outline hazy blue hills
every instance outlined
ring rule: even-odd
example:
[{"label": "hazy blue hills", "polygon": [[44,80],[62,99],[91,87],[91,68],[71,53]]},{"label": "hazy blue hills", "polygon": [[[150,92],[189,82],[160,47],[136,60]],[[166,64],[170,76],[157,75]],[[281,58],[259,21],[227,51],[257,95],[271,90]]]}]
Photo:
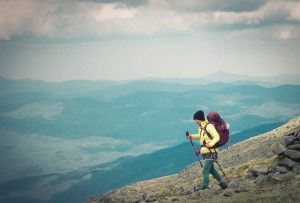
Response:
[{"label": "hazy blue hills", "polygon": [[23,79],[19,80],[13,80],[0,77],[0,86],[1,94],[9,94],[7,95],[18,93],[44,92],[55,94],[61,96],[68,94],[65,96],[79,95],[83,94],[86,95],[89,93],[105,89],[115,85],[119,85],[130,82],[128,81],[100,81],[78,80],[74,80],[59,82],[50,82],[38,80]]},{"label": "hazy blue hills", "polygon": [[[299,106],[300,98],[300,90],[299,86],[287,85],[270,88],[266,88],[254,85],[238,85],[240,86],[224,87],[224,89],[209,90],[199,87],[197,91],[193,86],[190,91],[177,92],[167,91],[153,91],[145,90],[136,92],[118,97],[109,101],[98,100],[92,97],[81,97],[67,99],[58,95],[54,99],[52,94],[48,99],[46,93],[35,93],[19,94],[11,96],[2,96],[4,99],[0,101],[2,115],[0,117],[2,129],[19,132],[33,133],[36,132],[51,136],[65,137],[67,138],[104,135],[112,137],[128,139],[137,143],[141,142],[145,139],[153,141],[165,141],[170,139],[179,140],[179,135],[187,129],[193,127],[191,120],[192,114],[195,110],[201,108],[205,110],[213,110],[221,112],[227,122],[231,123],[234,132],[253,127],[262,123],[267,123],[286,120],[299,112],[292,110]],[[118,92],[126,91],[123,86],[119,86]],[[32,113],[37,106],[41,112]],[[159,84],[162,90],[164,89],[162,84]],[[125,89],[129,88],[125,84]],[[243,122],[246,118],[247,122]]]},{"label": "hazy blue hills", "polygon": [[257,96],[257,99],[262,99],[269,100],[271,99],[283,102],[296,103],[300,102],[300,98],[294,94],[300,94],[299,85],[282,85],[274,87],[269,88],[265,88],[260,86],[254,85],[240,85],[232,87],[226,88],[225,87],[222,91],[226,94],[231,94],[242,93],[245,95],[253,95]]}]

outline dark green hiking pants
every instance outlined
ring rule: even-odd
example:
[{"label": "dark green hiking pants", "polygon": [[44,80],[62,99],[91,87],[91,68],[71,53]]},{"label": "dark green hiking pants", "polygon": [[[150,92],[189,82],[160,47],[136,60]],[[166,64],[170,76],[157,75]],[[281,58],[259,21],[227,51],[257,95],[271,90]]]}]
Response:
[{"label": "dark green hiking pants", "polygon": [[220,183],[222,182],[222,179],[220,175],[217,171],[214,166],[214,160],[208,159],[210,160],[205,160],[204,163],[202,173],[202,189],[204,189],[208,188],[209,182],[209,174],[212,174],[215,179]]}]

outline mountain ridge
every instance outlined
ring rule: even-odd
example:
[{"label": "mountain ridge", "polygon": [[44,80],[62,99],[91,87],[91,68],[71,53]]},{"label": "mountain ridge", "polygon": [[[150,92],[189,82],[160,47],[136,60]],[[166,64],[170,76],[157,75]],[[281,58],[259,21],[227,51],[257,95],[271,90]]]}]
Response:
[{"label": "mountain ridge", "polygon": [[238,74],[222,71],[218,71],[211,73],[197,77],[172,78],[156,78],[154,77],[146,78],[147,80],[162,81],[166,82],[184,84],[193,85],[202,83],[203,84],[207,84],[216,82],[231,83],[245,83],[243,82],[252,83],[256,83],[260,85],[267,86],[272,86],[280,84],[300,84],[299,77],[298,75],[290,74],[273,75],[263,76],[257,76]]},{"label": "mountain ridge", "polygon": [[42,82],[50,84],[67,84],[72,82],[89,83],[98,83],[100,82],[109,84],[114,83],[125,84],[134,81],[141,81],[145,80],[152,81],[159,81],[169,83],[176,83],[190,85],[201,84],[207,84],[217,82],[229,83],[236,82],[259,82],[259,84],[273,85],[280,84],[300,84],[299,75],[291,74],[281,74],[262,76],[257,76],[234,73],[223,71],[217,71],[210,73],[206,74],[195,77],[170,77],[166,78],[154,77],[150,77],[128,80],[114,80],[108,79],[110,80],[100,79],[96,80],[80,79],[74,79],[59,81],[52,81],[44,80],[29,78],[20,78],[16,79],[4,77],[5,76],[0,76],[0,80],[9,80],[22,82],[27,81]]},{"label": "mountain ridge", "polygon": [[[270,174],[270,170],[275,168],[278,160],[275,150],[274,145],[286,139],[285,136],[291,134],[291,132],[300,132],[300,117],[296,117],[285,124],[269,132],[256,136],[233,145],[227,150],[220,152],[220,157],[219,162],[230,180],[229,189],[223,191],[218,188],[213,180],[211,184],[211,189],[195,193],[191,192],[193,185],[199,184],[200,175],[199,170],[199,163],[196,162],[188,166],[183,170],[177,174],[139,182],[107,193],[100,196],[91,197],[86,203],[114,202],[171,202],[175,201],[186,202],[194,202],[201,200],[201,202],[248,202],[253,201],[264,202],[265,200],[279,202],[284,199],[293,202],[300,200],[300,195],[291,188],[300,188],[300,177],[299,172],[278,173]],[[253,197],[257,194],[257,198]],[[283,191],[278,190],[283,188]]]}]

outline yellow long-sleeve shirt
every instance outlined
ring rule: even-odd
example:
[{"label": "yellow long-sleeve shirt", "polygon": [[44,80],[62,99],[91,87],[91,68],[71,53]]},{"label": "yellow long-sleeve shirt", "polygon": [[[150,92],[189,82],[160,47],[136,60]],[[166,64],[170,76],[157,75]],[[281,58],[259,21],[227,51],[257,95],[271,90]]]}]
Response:
[{"label": "yellow long-sleeve shirt", "polygon": [[[209,152],[209,149],[206,147],[202,146],[204,141],[205,141],[205,143],[210,145],[212,147],[220,140],[220,137],[214,126],[211,124],[206,120],[200,123],[198,131],[198,134],[193,134],[191,135],[192,139],[198,139],[200,140],[200,144],[202,147],[200,148],[200,152],[203,154],[209,153],[210,151],[213,152],[218,152],[219,150],[218,148],[211,148]],[[205,130],[204,129],[206,125],[206,131],[211,135],[212,139],[206,134]]]}]

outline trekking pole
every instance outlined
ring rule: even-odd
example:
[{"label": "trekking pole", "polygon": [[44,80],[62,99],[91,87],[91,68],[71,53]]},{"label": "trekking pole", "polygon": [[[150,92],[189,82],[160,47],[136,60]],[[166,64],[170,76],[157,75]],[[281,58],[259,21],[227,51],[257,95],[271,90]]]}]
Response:
[{"label": "trekking pole", "polygon": [[217,160],[216,162],[223,174],[227,181],[228,182],[230,182],[223,170]]},{"label": "trekking pole", "polygon": [[[217,160],[215,160],[215,161],[219,167],[224,176],[228,182],[230,182],[225,173],[221,167]],[[212,151],[208,148],[206,149],[209,149],[210,153],[212,153]]]},{"label": "trekking pole", "polygon": [[[200,160],[199,156],[197,156],[197,152],[191,139],[189,139],[191,143],[191,144],[196,156],[197,157],[201,167],[203,168],[202,162]],[[189,136],[189,132],[187,130],[186,135],[187,138]]]}]

